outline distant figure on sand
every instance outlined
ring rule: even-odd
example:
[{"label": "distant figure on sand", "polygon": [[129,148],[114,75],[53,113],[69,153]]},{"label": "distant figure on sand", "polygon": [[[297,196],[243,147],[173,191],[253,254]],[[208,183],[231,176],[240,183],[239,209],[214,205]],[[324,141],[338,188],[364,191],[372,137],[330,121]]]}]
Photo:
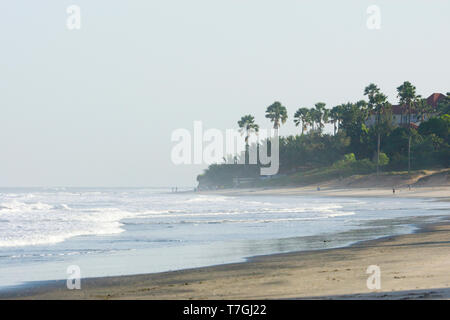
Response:
[{"label": "distant figure on sand", "polygon": [[317,191],[320,191],[320,186],[317,186]]},{"label": "distant figure on sand", "polygon": [[395,194],[395,188],[393,188],[393,194]]}]

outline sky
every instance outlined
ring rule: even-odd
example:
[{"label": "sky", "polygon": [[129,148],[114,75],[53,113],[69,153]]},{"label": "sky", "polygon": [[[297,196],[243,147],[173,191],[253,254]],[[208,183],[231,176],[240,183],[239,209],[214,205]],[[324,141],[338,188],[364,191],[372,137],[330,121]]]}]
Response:
[{"label": "sky", "polygon": [[[251,0],[131,0],[127,1],[99,0],[48,0],[32,1],[17,0],[0,2],[0,187],[62,186],[111,187],[177,186],[196,186],[196,177],[207,165],[176,165],[171,161],[172,132],[181,127],[193,132],[193,121],[202,121],[203,127],[224,130],[237,127],[237,122],[244,114],[252,114],[262,129],[272,126],[263,114],[267,106],[278,100],[288,108],[289,122],[281,128],[281,134],[294,134],[300,131],[292,123],[293,113],[300,107],[311,107],[320,100],[330,107],[341,103],[363,99],[364,86],[375,82],[393,103],[397,101],[396,88],[405,80],[411,81],[422,95],[450,91],[449,62],[450,1],[409,0],[285,1]],[[67,8],[76,4],[81,10],[81,29],[67,29]],[[367,7],[377,5],[380,10],[380,29],[369,29]]]}]

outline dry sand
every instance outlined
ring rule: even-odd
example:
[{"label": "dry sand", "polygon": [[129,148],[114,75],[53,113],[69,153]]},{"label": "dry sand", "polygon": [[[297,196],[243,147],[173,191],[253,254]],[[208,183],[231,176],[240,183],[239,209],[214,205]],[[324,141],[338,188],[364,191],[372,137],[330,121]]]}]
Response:
[{"label": "dry sand", "polygon": [[319,192],[316,187],[307,186],[309,187],[296,187],[274,188],[244,189],[232,189],[202,192],[199,194],[218,194],[232,196],[259,195],[282,195],[315,196],[326,196],[359,197],[390,197],[413,198],[433,198],[439,200],[446,201],[450,201],[450,186],[426,187],[412,187],[410,190],[408,187],[396,188],[394,194],[392,188],[331,188],[321,186]]}]

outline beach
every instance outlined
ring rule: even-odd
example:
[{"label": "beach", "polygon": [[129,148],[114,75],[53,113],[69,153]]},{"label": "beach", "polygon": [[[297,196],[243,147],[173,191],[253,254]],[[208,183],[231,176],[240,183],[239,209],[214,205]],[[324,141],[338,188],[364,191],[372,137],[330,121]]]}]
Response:
[{"label": "beach", "polygon": [[270,187],[262,188],[246,188],[206,191],[205,194],[219,194],[231,196],[236,195],[276,195],[280,196],[285,195],[310,196],[347,197],[355,198],[362,197],[372,197],[423,198],[438,199],[446,201],[450,199],[450,169],[442,169],[440,170],[426,170],[410,174],[382,174],[378,177],[376,174],[364,175],[356,175],[341,179],[337,179],[326,181],[320,183],[303,186]]},{"label": "beach", "polygon": [[[25,290],[5,294],[0,298],[51,299],[299,299],[303,298],[326,299],[377,299],[416,299],[427,298],[450,299],[450,223],[441,223],[433,226],[426,227],[417,233],[361,243],[346,248],[294,253],[257,257],[247,262],[163,273],[131,276],[97,278],[83,280],[81,290],[66,290],[64,281],[50,283]],[[367,277],[366,270],[369,265],[378,265],[381,271],[381,290],[369,290],[366,285]]]},{"label": "beach", "polygon": [[257,196],[266,195],[272,195],[285,196],[290,195],[307,196],[347,197],[356,198],[367,197],[390,198],[427,198],[445,201],[450,201],[450,186],[428,187],[413,188],[409,189],[408,187],[396,188],[394,194],[392,188],[333,188],[321,187],[319,192],[316,187],[307,186],[307,187],[266,188],[246,189],[233,189],[210,191],[204,193],[207,194],[218,194],[230,196],[234,196],[253,195]]},{"label": "beach", "polygon": [[[300,299],[304,298],[321,299],[450,299],[450,224],[446,219],[437,223],[421,225],[414,233],[359,242],[347,247],[266,255],[249,258],[246,262],[234,263],[175,271],[125,276],[82,279],[82,290],[66,290],[65,281],[50,281],[23,288],[1,293],[0,298],[49,299]],[[315,192],[325,196],[382,197],[411,197],[435,199],[437,201],[448,201],[450,192],[449,186],[422,188],[410,191],[406,189],[398,190],[395,195],[385,189],[357,190],[327,190],[315,191],[311,188],[288,188],[265,190],[221,190],[216,193],[226,194],[250,192],[255,195],[274,194],[304,195]],[[367,288],[366,282],[370,274],[365,273],[370,265],[379,266],[381,274],[381,288],[373,290]]]}]

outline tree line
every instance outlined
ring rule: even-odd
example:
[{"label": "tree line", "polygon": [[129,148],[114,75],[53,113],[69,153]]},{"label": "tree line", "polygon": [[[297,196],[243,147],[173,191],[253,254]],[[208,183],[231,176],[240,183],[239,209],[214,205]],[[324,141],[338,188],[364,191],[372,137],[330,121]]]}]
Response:
[{"label": "tree line", "polygon": [[[344,159],[365,162],[367,171],[379,172],[381,167],[387,170],[408,170],[435,167],[448,167],[450,156],[449,140],[450,120],[450,93],[443,97],[435,109],[421,96],[417,94],[416,86],[406,81],[397,88],[397,96],[402,113],[401,117],[406,119],[404,125],[397,125],[393,120],[392,106],[385,95],[378,86],[372,83],[365,87],[364,94],[367,98],[353,103],[348,102],[327,109],[325,102],[318,102],[312,108],[300,107],[294,112],[293,122],[299,129],[299,134],[280,138],[280,174],[286,174],[326,167]],[[237,168],[224,163],[209,166],[202,175],[198,175],[198,182],[205,184],[226,186],[231,183],[231,177],[255,176],[257,171],[249,166]],[[250,148],[258,148],[257,144],[249,145],[250,136],[258,134],[259,128],[253,115],[248,114],[241,117],[237,124],[244,137],[246,147],[244,156],[248,155]],[[265,117],[272,121],[274,130],[279,130],[288,120],[287,108],[280,102],[276,101],[266,108]],[[333,126],[333,134],[325,134],[323,129],[327,123]],[[410,124],[419,121],[421,125],[417,128]],[[426,119],[427,114],[432,118]],[[372,121],[368,124],[369,116]]]}]

